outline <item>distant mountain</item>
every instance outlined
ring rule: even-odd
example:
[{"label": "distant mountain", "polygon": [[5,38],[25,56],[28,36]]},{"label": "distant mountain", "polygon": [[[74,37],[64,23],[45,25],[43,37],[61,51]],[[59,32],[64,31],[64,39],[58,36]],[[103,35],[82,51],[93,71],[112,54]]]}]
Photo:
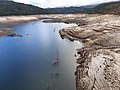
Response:
[{"label": "distant mountain", "polygon": [[27,4],[19,3],[8,0],[0,0],[0,16],[4,16],[17,15],[30,15],[45,14],[73,14],[82,13],[97,14],[116,14],[120,15],[120,1],[114,2],[105,3],[97,5],[90,5],[78,7],[69,7],[53,8],[49,8],[45,9],[35,6]]},{"label": "distant mountain", "polygon": [[46,10],[51,11],[51,13],[60,14],[69,14],[82,13],[94,8],[96,5],[88,5],[88,6],[74,7],[68,7],[54,8],[49,8]]},{"label": "distant mountain", "polygon": [[120,15],[120,1],[116,1],[116,2],[103,3],[98,5],[91,5],[87,6],[75,7],[71,7],[57,8],[49,8],[48,10],[52,12],[52,13],[63,14],[71,14],[80,13],[95,14],[113,14]]},{"label": "distant mountain", "polygon": [[3,0],[5,1],[0,0],[0,16],[13,15],[26,15],[41,14],[46,14],[50,13],[46,10],[42,8],[40,8],[36,6],[26,4],[14,2],[13,1],[9,1],[5,0],[7,1]]},{"label": "distant mountain", "polygon": [[105,3],[98,5],[94,8],[93,9],[88,11],[88,13],[93,13],[106,14],[115,14],[120,15],[120,1],[116,1],[118,2],[113,2]]}]

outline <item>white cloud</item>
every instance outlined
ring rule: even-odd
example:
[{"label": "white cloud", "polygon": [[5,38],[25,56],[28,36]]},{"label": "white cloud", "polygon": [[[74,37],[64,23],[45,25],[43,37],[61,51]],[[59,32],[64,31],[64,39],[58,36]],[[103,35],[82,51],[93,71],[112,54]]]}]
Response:
[{"label": "white cloud", "polygon": [[44,8],[51,7],[55,7],[68,6],[78,6],[92,4],[106,2],[115,1],[119,1],[117,0],[15,0],[13,1],[22,2],[24,3],[36,5]]}]

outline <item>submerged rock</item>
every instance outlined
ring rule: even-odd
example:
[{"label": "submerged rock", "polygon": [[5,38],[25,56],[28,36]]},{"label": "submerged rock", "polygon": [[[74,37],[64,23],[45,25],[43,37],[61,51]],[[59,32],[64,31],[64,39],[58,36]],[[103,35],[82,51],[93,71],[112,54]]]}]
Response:
[{"label": "submerged rock", "polygon": [[22,35],[13,33],[11,34],[7,35],[9,36],[14,37],[22,37]]}]

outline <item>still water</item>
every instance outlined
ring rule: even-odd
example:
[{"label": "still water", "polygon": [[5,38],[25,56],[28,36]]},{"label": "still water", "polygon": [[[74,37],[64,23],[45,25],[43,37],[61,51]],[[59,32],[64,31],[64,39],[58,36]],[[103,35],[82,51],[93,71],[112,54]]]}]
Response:
[{"label": "still water", "polygon": [[[59,30],[65,27],[74,26],[76,25],[74,24],[54,23],[45,23],[41,21],[34,21],[34,22],[19,24],[21,25],[12,26],[12,28],[14,28],[16,33],[24,35],[21,37],[11,37],[7,36],[3,37],[0,38],[0,90],[76,90],[75,83],[75,77],[74,73],[77,65],[76,62],[74,54],[76,53],[76,49],[81,47],[82,45],[78,42],[71,42],[67,40],[66,39],[62,40],[59,34]],[[57,59],[57,64],[56,62]]]}]

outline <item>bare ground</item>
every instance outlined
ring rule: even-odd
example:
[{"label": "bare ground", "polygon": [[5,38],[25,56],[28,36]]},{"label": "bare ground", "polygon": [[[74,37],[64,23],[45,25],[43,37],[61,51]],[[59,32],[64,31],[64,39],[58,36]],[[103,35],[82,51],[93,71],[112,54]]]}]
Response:
[{"label": "bare ground", "polygon": [[66,38],[72,40],[78,40],[84,44],[84,47],[80,49],[77,50],[78,54],[79,54],[79,58],[77,59],[77,63],[79,64],[76,69],[75,76],[76,74],[76,86],[77,90],[120,90],[120,20],[119,22],[120,16],[110,15],[83,15],[83,17],[77,17],[85,21],[87,24],[84,25],[71,27],[60,30],[60,34],[62,38]]},{"label": "bare ground", "polygon": [[[12,30],[12,28],[8,28],[8,27],[14,25],[27,22],[34,21],[35,21],[46,18],[48,16],[44,15],[31,15],[27,16],[8,16],[0,17],[0,36],[11,35],[12,33],[13,28]],[[5,28],[3,28],[4,26]],[[7,28],[6,28],[6,27],[7,27]]]}]

